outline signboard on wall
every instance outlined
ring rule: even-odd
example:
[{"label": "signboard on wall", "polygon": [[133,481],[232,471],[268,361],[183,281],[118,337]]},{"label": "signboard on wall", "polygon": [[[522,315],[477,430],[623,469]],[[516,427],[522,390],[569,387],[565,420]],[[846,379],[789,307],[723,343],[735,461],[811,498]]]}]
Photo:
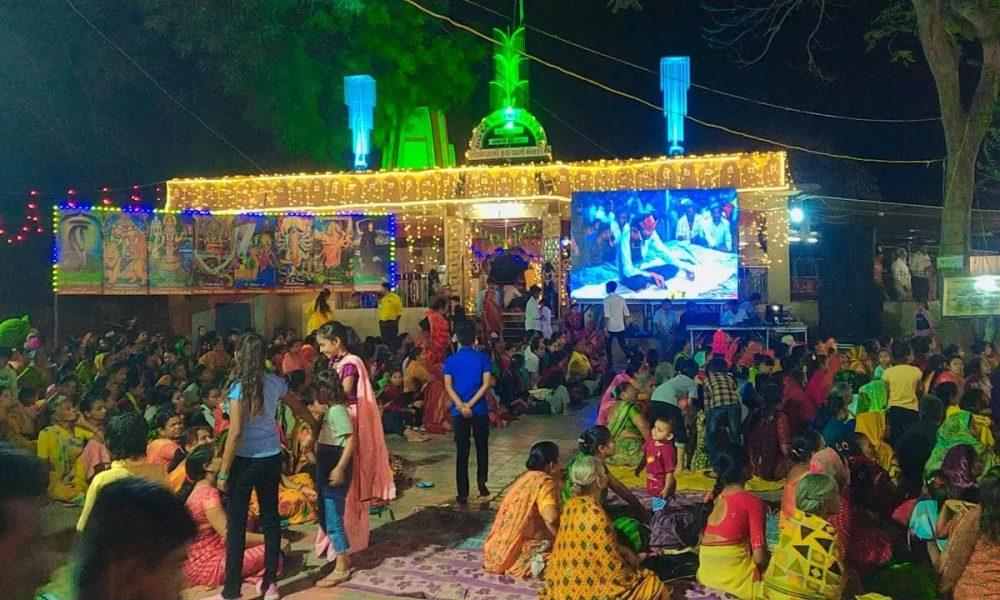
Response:
[{"label": "signboard on wall", "polygon": [[1000,276],[985,275],[974,277],[948,277],[944,279],[942,312],[944,317],[967,317],[1000,315]]},{"label": "signboard on wall", "polygon": [[363,291],[378,289],[382,282],[396,283],[395,215],[274,213],[212,214],[206,211],[169,211],[65,206],[56,208],[56,255],[53,266],[53,291],[62,294],[192,294],[286,292],[310,291],[324,287]]}]

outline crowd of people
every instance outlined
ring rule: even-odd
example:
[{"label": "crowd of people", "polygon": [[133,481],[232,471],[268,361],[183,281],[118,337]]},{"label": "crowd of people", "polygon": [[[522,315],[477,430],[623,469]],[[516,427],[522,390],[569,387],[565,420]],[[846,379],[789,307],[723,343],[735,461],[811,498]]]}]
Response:
[{"label": "crowd of people", "polygon": [[[38,496],[83,507],[68,581],[49,584],[46,598],[174,598],[186,586],[222,587],[219,598],[238,599],[244,582],[257,583],[264,599],[275,600],[288,546],[281,527],[316,522],[317,551],[331,563],[317,586],[336,586],[352,578],[351,556],[369,546],[370,513],[395,499],[394,464],[384,438],[395,433],[416,444],[442,432],[454,436],[457,505],[470,502],[469,458],[475,444],[478,498],[489,498],[489,432],[524,415],[564,415],[595,397],[595,424],[580,434],[577,451],[566,458],[554,442],[540,441],[527,452],[526,472],[506,490],[482,550],[485,571],[539,581],[542,598],[838,598],[876,592],[904,598],[972,598],[1000,588],[1000,481],[995,442],[1000,395],[1000,357],[988,343],[940,348],[934,336],[873,340],[845,351],[830,337],[808,347],[785,339],[774,351],[718,332],[702,347],[693,347],[681,333],[683,319],[662,306],[653,347],[640,350],[616,333],[629,308],[622,303],[606,303],[604,313],[571,308],[550,336],[531,326],[516,344],[494,329],[487,309],[471,319],[446,298],[434,299],[414,335],[398,332],[399,310],[391,298],[379,308],[380,336],[362,340],[335,317],[321,294],[305,335],[279,327],[268,340],[255,331],[199,332],[193,341],[129,328],[89,335],[51,350],[33,333],[18,348],[0,349],[0,481],[0,557],[24,563],[20,576],[0,585],[21,599],[48,579],[38,547]],[[491,286],[482,303],[501,305],[500,289]],[[623,361],[614,361],[611,340],[618,340]],[[679,572],[697,583],[681,586]]]}]

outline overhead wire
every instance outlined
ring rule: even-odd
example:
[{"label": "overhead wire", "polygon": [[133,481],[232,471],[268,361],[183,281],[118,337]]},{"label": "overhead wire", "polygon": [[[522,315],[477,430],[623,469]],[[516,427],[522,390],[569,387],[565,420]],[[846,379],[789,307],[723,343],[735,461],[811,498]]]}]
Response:
[{"label": "overhead wire", "polygon": [[255,167],[260,173],[264,174],[264,169],[246,153],[211,126],[172,94],[139,63],[100,29],[76,6],[72,0],[64,0],[69,6],[87,25],[137,69],[148,79],[152,82],[154,86],[176,105],[192,117],[214,136],[236,152]]},{"label": "overhead wire", "polygon": [[[941,162],[943,158],[905,159],[888,159],[833,153],[771,139],[766,137],[737,130],[730,127],[686,115],[686,118],[700,125],[728,133],[790,150],[794,150],[832,158],[862,162],[904,165],[903,164],[928,166],[936,162]],[[584,82],[611,93],[631,100],[657,111],[662,111],[662,107],[645,99],[625,91],[618,89],[526,52],[518,51],[522,56],[570,77]],[[408,4],[432,17],[447,22],[453,26],[468,32],[495,45],[500,45],[499,41],[446,15],[434,11],[422,5],[415,0],[403,0]]]},{"label": "overhead wire", "polygon": [[[934,122],[940,121],[940,117],[904,118],[882,118],[841,115],[787,106],[756,99],[696,83],[692,81],[690,85],[695,88],[708,92],[735,99],[776,109],[819,117],[860,122],[900,124]],[[576,48],[647,73],[655,75],[660,75],[657,71],[647,67],[587,46],[583,44],[544,30],[529,24],[523,26],[542,35]],[[466,3],[506,19],[511,18],[501,12],[472,0],[462,0]]]}]

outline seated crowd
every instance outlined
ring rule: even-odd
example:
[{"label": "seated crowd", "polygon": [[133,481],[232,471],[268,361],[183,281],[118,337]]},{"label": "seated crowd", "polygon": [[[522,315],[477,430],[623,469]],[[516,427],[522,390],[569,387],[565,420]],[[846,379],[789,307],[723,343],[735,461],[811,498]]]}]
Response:
[{"label": "seated crowd", "polygon": [[[873,593],[906,598],[971,598],[1000,587],[1000,470],[996,466],[997,361],[990,344],[939,349],[933,339],[873,341],[846,353],[830,338],[808,347],[787,340],[774,353],[718,332],[708,345],[630,351],[620,372],[610,366],[600,321],[574,308],[551,336],[530,328],[519,343],[509,343],[486,315],[475,324],[443,298],[433,301],[415,337],[358,339],[351,329],[333,321],[303,337],[279,327],[267,343],[255,332],[199,332],[194,342],[136,331],[90,334],[48,353],[34,335],[19,349],[0,349],[0,438],[38,457],[47,476],[38,484],[52,501],[82,505],[75,568],[75,598],[139,597],[148,580],[115,578],[116,557],[157,555],[152,566],[176,557],[184,586],[224,587],[222,598],[234,598],[242,581],[259,582],[266,600],[279,597],[275,583],[289,545],[280,539],[281,526],[317,522],[317,548],[334,566],[317,585],[334,586],[351,578],[349,555],[368,546],[368,515],[395,496],[384,434],[418,444],[478,416],[501,428],[523,415],[563,415],[597,397],[594,426],[581,433],[575,454],[564,458],[553,442],[538,442],[529,451],[525,471],[506,491],[483,547],[484,568],[490,573],[540,580],[542,598],[669,598],[689,578],[688,598],[838,598]],[[483,396],[466,405],[456,392],[457,368],[467,347],[485,355]],[[102,530],[122,523],[162,540],[148,549]],[[480,433],[464,431],[458,459],[460,504],[467,495],[468,436]],[[265,478],[277,486],[276,500],[250,491]],[[0,507],[16,495],[0,483]],[[488,495],[485,469],[477,478],[481,495]],[[106,558],[98,560],[94,544],[105,544]],[[5,461],[22,455],[3,447]],[[127,511],[120,502],[142,502]],[[16,493],[31,494],[28,482]]]},{"label": "seated crowd", "polygon": [[[968,356],[960,346],[939,349],[933,339],[881,340],[843,353],[831,338],[814,345],[782,344],[774,354],[736,340],[721,340],[719,331],[711,344],[697,350],[679,343],[670,369],[661,369],[656,349],[630,357],[623,372],[601,374],[603,389],[594,427],[582,433],[577,451],[561,469],[558,446],[542,441],[530,450],[526,472],[509,489],[484,546],[484,567],[490,572],[542,580],[544,598],[845,598],[989,598],[1000,586],[1000,469],[997,465],[994,376],[997,359],[990,344],[976,343]],[[684,555],[696,557],[683,585]],[[712,488],[705,496],[692,496],[691,491]]]}]

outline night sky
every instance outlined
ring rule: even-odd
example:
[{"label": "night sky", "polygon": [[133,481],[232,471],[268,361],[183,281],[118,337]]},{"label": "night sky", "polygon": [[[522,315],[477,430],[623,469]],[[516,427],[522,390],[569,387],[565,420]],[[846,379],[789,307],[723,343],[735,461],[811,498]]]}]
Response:
[{"label": "night sky", "polygon": [[[254,171],[247,163],[169,101],[59,0],[17,1],[4,3],[0,51],[0,191],[17,196],[30,186],[53,192],[69,188],[98,189],[104,185],[130,185],[185,175],[214,175]],[[646,0],[643,12],[610,13],[604,0],[527,0],[527,23],[656,71],[661,55],[685,54],[692,56],[692,78],[696,83],[783,105],[847,115],[896,118],[934,116],[938,107],[928,71],[921,61],[911,68],[890,64],[884,47],[866,52],[863,33],[884,2],[858,2],[837,11],[821,33],[821,63],[834,78],[827,83],[807,72],[803,39],[813,22],[808,14],[790,22],[763,62],[747,68],[738,67],[724,51],[710,49],[702,33],[711,19],[699,2]],[[565,160],[662,154],[664,120],[657,112],[538,65],[531,66],[533,110],[546,127],[557,158]],[[832,152],[891,158],[937,157],[944,151],[937,123],[895,125],[855,123],[795,114],[691,89],[690,108],[692,115],[751,133]],[[139,11],[124,2],[79,2],[79,6],[112,38],[128,50],[133,43],[143,65],[199,115],[270,171],[338,168],[283,155],[269,135],[247,124],[240,115],[238,99],[224,98],[190,60],[179,59],[172,51],[149,52],[150,33],[139,25]],[[929,204],[940,203],[940,167],[881,166],[793,155],[793,170],[797,181],[821,184],[826,193]],[[534,32],[528,32],[529,52],[654,102],[661,102],[657,76],[579,50]],[[451,139],[461,155],[473,125],[486,112],[490,59],[469,67],[480,75],[481,86],[468,106],[449,115]],[[689,152],[719,152],[766,148],[762,144],[688,123]],[[464,0],[452,0],[454,17],[485,32],[506,21]],[[475,0],[479,4],[508,15],[514,12],[513,0]],[[470,35],[442,24],[441,35]]]},{"label": "night sky", "polygon": [[[106,186],[125,188],[115,195],[127,197],[129,187],[178,177],[257,173],[250,164],[179,108],[92,30],[63,0],[9,0],[0,7],[0,203],[5,223],[20,220],[30,187],[42,190],[44,205],[62,198],[67,187],[90,192]],[[937,116],[937,103],[931,77],[914,40],[899,40],[896,47],[917,47],[917,62],[912,68],[891,64],[884,46],[868,52],[862,35],[886,1],[855,2],[838,9],[821,31],[819,60],[831,79],[825,82],[807,71],[804,38],[814,23],[812,13],[790,20],[764,60],[748,68],[737,66],[726,52],[710,48],[702,32],[712,21],[699,1],[644,0],[644,11],[612,14],[605,0],[527,0],[527,23],[658,72],[660,56],[691,55],[693,82],[769,102],[810,110],[863,117],[902,118]],[[228,96],[188,57],[181,57],[142,24],[141,3],[74,0],[105,34],[129,52],[168,90],[270,173],[345,169],[348,164],[320,164],[282,152],[272,136],[246,121],[241,99]],[[546,128],[557,160],[660,155],[665,150],[663,114],[538,65],[530,66],[532,109]],[[790,113],[692,89],[688,100],[692,116],[758,135],[831,152],[889,158],[921,158],[943,156],[942,134],[937,122],[899,125],[858,123]],[[873,165],[793,153],[790,158],[796,184],[818,185],[820,194],[940,206],[941,167]],[[557,64],[660,104],[659,76],[598,57],[529,30],[527,50]],[[478,75],[479,87],[468,104],[448,114],[451,140],[462,157],[473,125],[488,112],[488,81],[493,74],[489,55],[469,68]],[[770,147],[688,122],[687,147],[690,153],[736,152]],[[452,16],[486,33],[511,22],[464,0],[452,0]],[[5,260],[2,276],[24,277],[25,270],[8,271],[16,264],[46,265],[51,241],[42,236],[16,261]],[[47,288],[47,273],[41,273],[0,302],[24,305]],[[514,0],[474,0],[507,16],[514,13]],[[468,36],[446,24],[435,24],[441,35]],[[155,191],[143,190],[143,202],[153,202]]]}]

